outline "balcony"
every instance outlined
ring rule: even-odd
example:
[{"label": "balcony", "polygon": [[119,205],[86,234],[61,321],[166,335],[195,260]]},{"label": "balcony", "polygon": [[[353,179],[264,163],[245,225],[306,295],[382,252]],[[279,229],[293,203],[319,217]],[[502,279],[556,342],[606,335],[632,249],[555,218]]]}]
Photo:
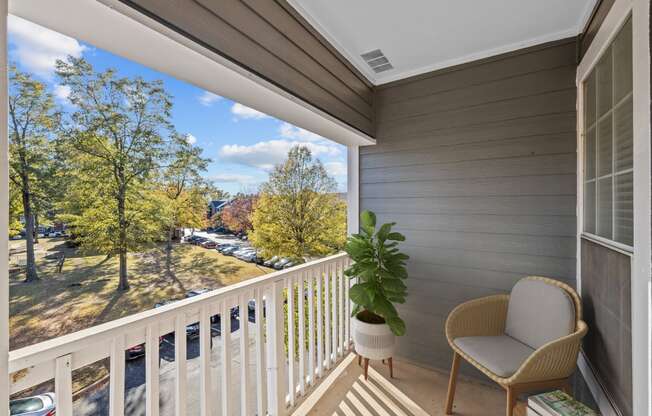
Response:
[{"label": "balcony", "polygon": [[[168,305],[10,352],[11,393],[15,393],[53,379],[57,398],[57,415],[74,414],[72,383],[73,371],[105,358],[110,358],[109,415],[135,414],[143,409],[137,402],[144,402],[147,415],[170,414],[193,414],[212,415],[220,408],[221,414],[287,414],[350,353],[350,338],[348,288],[343,272],[350,262],[346,254],[339,254],[289,269],[273,273]],[[125,349],[145,343],[145,390],[143,396],[125,398]],[[159,364],[159,338],[174,332],[173,399],[161,394]],[[199,370],[193,373],[199,380],[188,379],[189,363],[187,356],[186,326],[198,322],[200,327],[199,355],[191,361]],[[211,326],[217,317],[231,316],[236,306],[240,312],[240,330],[231,332],[231,319],[219,319],[219,336],[213,338]]]}]

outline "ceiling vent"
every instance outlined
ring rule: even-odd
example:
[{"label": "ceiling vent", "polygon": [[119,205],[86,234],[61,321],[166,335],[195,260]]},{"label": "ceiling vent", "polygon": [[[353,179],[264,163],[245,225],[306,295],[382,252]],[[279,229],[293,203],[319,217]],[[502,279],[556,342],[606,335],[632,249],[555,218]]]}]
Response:
[{"label": "ceiling vent", "polygon": [[366,53],[361,54],[361,56],[364,60],[371,68],[374,72],[378,73],[393,69],[393,67],[387,58],[380,49],[376,49]]}]

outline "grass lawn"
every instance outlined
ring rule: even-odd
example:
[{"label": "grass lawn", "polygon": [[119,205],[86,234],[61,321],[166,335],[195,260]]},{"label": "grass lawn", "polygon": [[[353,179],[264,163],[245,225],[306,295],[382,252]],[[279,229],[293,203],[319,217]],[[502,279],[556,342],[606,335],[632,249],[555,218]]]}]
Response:
[{"label": "grass lawn", "polygon": [[[175,244],[169,263],[164,248],[156,247],[137,253],[130,253],[128,260],[130,291],[116,292],[118,280],[118,257],[108,258],[102,255],[83,255],[76,249],[67,247],[63,239],[49,239],[41,238],[37,247],[37,265],[41,281],[32,283],[23,283],[24,272],[17,267],[18,258],[24,256],[25,240],[10,241],[10,341],[12,350],[153,308],[154,304],[161,300],[183,298],[186,291],[198,288],[215,289],[244,280],[269,273],[271,269],[223,255],[216,251],[186,244]],[[66,260],[61,274],[56,273],[57,258],[62,253],[66,253]]]}]

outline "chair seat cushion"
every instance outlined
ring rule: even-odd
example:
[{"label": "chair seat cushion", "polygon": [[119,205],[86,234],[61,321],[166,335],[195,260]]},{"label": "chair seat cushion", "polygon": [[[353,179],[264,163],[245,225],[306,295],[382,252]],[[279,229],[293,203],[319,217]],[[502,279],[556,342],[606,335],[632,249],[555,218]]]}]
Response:
[{"label": "chair seat cushion", "polygon": [[514,374],[525,360],[535,351],[532,348],[507,335],[500,336],[483,336],[461,337],[454,340],[455,345],[461,350],[491,372],[500,377],[507,378]]},{"label": "chair seat cushion", "polygon": [[547,343],[568,335],[574,331],[576,318],[573,301],[565,290],[557,286],[538,280],[522,279],[513,287],[510,297],[506,321],[505,334],[535,349],[540,347]]}]

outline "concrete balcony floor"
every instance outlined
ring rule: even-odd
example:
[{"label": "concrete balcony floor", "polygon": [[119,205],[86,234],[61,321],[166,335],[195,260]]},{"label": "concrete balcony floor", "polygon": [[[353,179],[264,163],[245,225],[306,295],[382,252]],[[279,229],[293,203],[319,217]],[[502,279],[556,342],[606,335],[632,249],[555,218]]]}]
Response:
[{"label": "concrete balcony floor", "polygon": [[[399,360],[394,360],[394,378],[389,378],[389,368],[378,361],[370,363],[368,380],[364,381],[363,370],[354,359],[347,365],[347,359],[341,365],[347,366],[309,412],[310,416],[395,416],[435,416],[444,415],[444,406],[447,390],[448,372],[427,369]],[[476,416],[505,415],[505,394],[503,390],[459,375],[455,404],[453,411],[454,415]],[[526,416],[525,404],[519,402],[514,416]]]}]

